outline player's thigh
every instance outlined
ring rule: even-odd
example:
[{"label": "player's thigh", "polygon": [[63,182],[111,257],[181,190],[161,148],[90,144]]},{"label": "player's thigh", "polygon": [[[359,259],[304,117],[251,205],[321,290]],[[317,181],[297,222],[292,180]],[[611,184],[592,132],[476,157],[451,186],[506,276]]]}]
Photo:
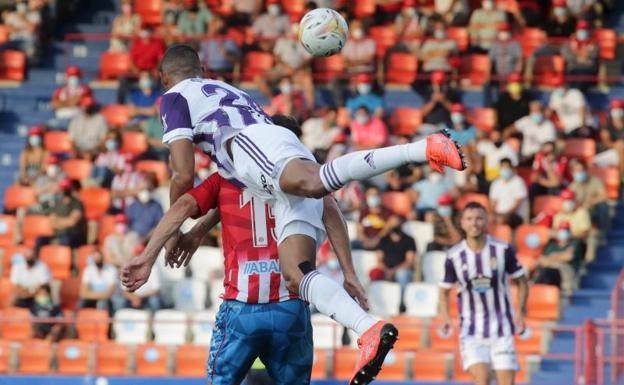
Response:
[{"label": "player's thigh", "polygon": [[482,363],[475,363],[468,367],[468,371],[471,375],[473,379],[474,385],[485,385],[489,384],[489,379],[490,365],[486,363],[480,362]]},{"label": "player's thigh", "polygon": [[281,190],[287,193],[299,196],[316,197],[318,198],[327,194],[323,184],[320,178],[320,164],[306,159],[292,159],[285,165],[283,170],[279,179],[279,185]]},{"label": "player's thigh", "polygon": [[315,268],[315,259],[317,247],[317,241],[308,235],[298,234],[288,235],[279,245],[278,250],[279,258],[283,276],[287,283],[297,285],[308,271]]},{"label": "player's thigh", "polygon": [[497,385],[514,385],[515,381],[515,377],[516,371],[514,370],[495,370],[495,374],[496,380]]},{"label": "player's thigh", "polygon": [[509,371],[514,372],[519,369],[514,340],[512,336],[507,336],[503,337],[494,338],[493,340],[491,351],[491,361],[493,370],[497,371]]},{"label": "player's thigh", "polygon": [[487,368],[486,373],[488,373],[491,362],[490,345],[488,340],[472,337],[462,337],[460,340],[460,353],[464,370],[469,371],[473,376],[480,375],[474,379],[482,379],[481,371],[484,364]]}]

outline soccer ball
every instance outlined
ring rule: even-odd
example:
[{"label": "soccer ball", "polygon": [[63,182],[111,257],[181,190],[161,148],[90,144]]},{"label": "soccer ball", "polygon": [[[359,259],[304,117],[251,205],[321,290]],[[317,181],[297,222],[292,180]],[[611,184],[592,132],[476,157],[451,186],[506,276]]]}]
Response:
[{"label": "soccer ball", "polygon": [[306,13],[300,21],[298,36],[301,43],[306,50],[313,56],[320,57],[333,55],[341,51],[346,42],[348,34],[348,26],[344,18],[337,12],[328,8],[317,8]]}]

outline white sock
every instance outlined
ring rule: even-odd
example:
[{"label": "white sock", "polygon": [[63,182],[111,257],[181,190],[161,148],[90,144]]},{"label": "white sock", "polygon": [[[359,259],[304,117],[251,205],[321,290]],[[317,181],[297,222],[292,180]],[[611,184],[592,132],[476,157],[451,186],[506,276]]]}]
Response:
[{"label": "white sock", "polygon": [[299,294],[302,299],[310,303],[314,304],[319,311],[333,319],[342,325],[354,330],[359,335],[361,335],[378,321],[364,311],[344,289],[344,288],[333,280],[321,274],[317,271],[312,271],[304,276],[299,287]]},{"label": "white sock", "polygon": [[365,180],[406,164],[426,161],[426,138],[412,143],[398,145],[371,150],[366,150],[349,153],[339,157],[328,163],[322,165],[320,169],[320,178],[328,192],[334,192],[353,180]]}]

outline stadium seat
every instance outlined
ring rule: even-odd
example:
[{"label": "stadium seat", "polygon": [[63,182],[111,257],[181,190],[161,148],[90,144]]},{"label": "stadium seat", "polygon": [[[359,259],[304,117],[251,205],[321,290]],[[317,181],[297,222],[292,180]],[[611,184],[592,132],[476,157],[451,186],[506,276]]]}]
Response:
[{"label": "stadium seat", "polygon": [[532,167],[526,166],[518,166],[516,170],[516,174],[522,178],[528,189],[531,184],[531,177],[533,172]]},{"label": "stadium seat", "polygon": [[47,374],[50,370],[50,363],[52,356],[52,346],[50,341],[38,339],[30,339],[22,342],[18,352],[19,362],[18,373],[25,374]]},{"label": "stadium seat", "polygon": [[76,268],[77,266],[79,277],[90,262],[90,256],[96,249],[95,245],[82,245],[77,250]]},{"label": "stadium seat", "polygon": [[126,75],[129,71],[131,66],[131,59],[129,53],[107,52],[103,52],[100,57],[100,79],[105,80],[115,80],[122,76]]},{"label": "stadium seat", "polygon": [[136,374],[144,376],[165,376],[169,374],[168,367],[168,352],[166,346],[149,343],[147,344],[142,344],[137,347],[136,356]]},{"label": "stadium seat", "polygon": [[155,174],[159,185],[164,184],[169,178],[169,169],[166,163],[162,161],[154,160],[140,160],[135,165],[137,171],[148,172]]},{"label": "stadium seat", "polygon": [[[439,327],[440,327],[440,322],[433,322],[430,328],[429,333],[430,341],[431,347],[430,345],[431,350],[439,352],[451,352],[455,351],[457,347],[458,333],[458,328],[456,325],[452,327],[448,336],[441,335]],[[451,298],[455,297],[454,293],[451,293]]]},{"label": "stadium seat", "polygon": [[390,125],[392,129],[392,133],[395,135],[414,135],[418,130],[422,123],[422,113],[420,109],[409,107],[396,107],[394,110],[390,118]]},{"label": "stadium seat", "polygon": [[328,357],[327,351],[323,349],[319,349],[315,347],[314,351],[312,372],[311,375],[311,380],[323,380],[327,378],[327,371],[328,367],[327,363]]},{"label": "stadium seat", "polygon": [[79,304],[80,296],[80,291],[81,281],[80,277],[70,277],[61,281],[60,292],[60,302],[59,304],[62,310],[71,313],[77,309]]},{"label": "stadium seat", "polygon": [[412,366],[413,370],[413,379],[417,381],[444,381],[448,379],[447,370],[447,354],[436,351],[420,351],[415,353]]},{"label": "stadium seat", "polygon": [[514,337],[515,345],[517,353],[522,354],[540,354],[542,350],[542,339],[544,334],[543,330],[538,323],[533,325],[527,325],[530,331],[527,337],[521,338],[517,333]]},{"label": "stadium seat", "polygon": [[87,308],[83,309],[79,309],[76,314],[76,329],[79,339],[88,342],[103,342],[108,341],[109,317],[108,312],[103,309],[92,309]]},{"label": "stadium seat", "polygon": [[65,131],[49,131],[45,133],[44,140],[44,146],[49,152],[54,153],[67,153],[72,151],[73,145],[68,133]]},{"label": "stadium seat", "polygon": [[306,0],[282,0],[281,2],[284,13],[285,11],[291,18],[291,20],[300,20],[304,14],[306,9]]},{"label": "stadium seat", "polygon": [[37,202],[36,194],[33,188],[22,186],[17,185],[13,185],[6,188],[4,195],[4,209],[10,211],[14,210],[18,208],[27,208],[33,205]]},{"label": "stadium seat", "polygon": [[460,56],[459,72],[460,84],[463,86],[482,86],[489,81],[491,70],[491,62],[489,56],[486,54],[471,54]]},{"label": "stadium seat", "polygon": [[273,68],[274,62],[274,58],[272,54],[267,52],[253,51],[249,52],[244,56],[242,68],[242,81],[253,81],[255,77],[264,75],[268,71]]},{"label": "stadium seat", "polygon": [[427,245],[434,240],[433,224],[421,221],[407,221],[402,225],[402,230],[415,239],[418,253],[423,253],[427,249]]},{"label": "stadium seat", "polygon": [[10,246],[15,244],[16,222],[16,218],[11,215],[0,215],[0,248]]},{"label": "stadium seat", "polygon": [[433,317],[437,315],[437,311],[439,290],[437,285],[428,283],[414,282],[409,284],[406,288],[404,301],[406,306],[406,315],[414,317]]},{"label": "stadium seat", "polygon": [[98,375],[115,376],[123,375],[128,373],[128,363],[130,355],[130,350],[128,346],[110,342],[106,343],[101,343],[96,345],[95,373]]},{"label": "stadium seat", "polygon": [[407,379],[408,364],[407,361],[407,352],[394,350],[388,353],[384,360],[382,369],[376,377],[377,380],[398,381],[402,381]]},{"label": "stadium seat", "polygon": [[563,57],[558,55],[550,55],[548,56],[538,56],[535,60],[533,67],[533,83],[538,86],[543,87],[556,87],[563,82],[564,78],[565,61]]},{"label": "stadium seat", "polygon": [[130,154],[135,156],[143,153],[148,150],[148,144],[146,136],[143,132],[133,131],[125,131],[122,135],[122,146],[121,151],[124,153]]},{"label": "stadium seat", "polygon": [[396,32],[394,26],[388,25],[390,26],[374,26],[370,28],[369,32],[369,36],[375,41],[376,45],[376,54],[377,58],[382,58],[385,54],[387,49],[396,45],[397,41],[397,37]]},{"label": "stadium seat", "polygon": [[10,367],[11,353],[12,348],[10,342],[7,340],[0,340],[0,373],[7,373]]},{"label": "stadium seat", "polygon": [[496,126],[496,112],[494,108],[474,108],[468,112],[468,116],[472,123],[476,128],[485,132],[489,132],[493,130]]},{"label": "stadium seat", "polygon": [[489,210],[489,198],[486,194],[472,193],[465,193],[460,196],[455,202],[455,206],[457,210],[463,210],[465,206],[469,203],[474,202],[479,203]]},{"label": "stadium seat", "polygon": [[[12,306],[11,302],[13,298],[14,292],[14,287],[9,278],[3,276],[0,280],[0,314],[2,314],[1,310],[6,308]],[[2,330],[1,326],[0,330]]]},{"label": "stadium seat", "polygon": [[616,48],[618,43],[618,39],[616,31],[612,29],[599,28],[594,30],[595,39],[599,47],[599,56],[601,60],[614,60],[616,56]]},{"label": "stadium seat", "polygon": [[79,340],[63,340],[59,342],[57,350],[57,360],[58,374],[75,375],[83,375],[89,372],[90,343]]},{"label": "stadium seat", "polygon": [[546,43],[546,35],[545,31],[539,28],[524,28],[521,33],[517,37],[522,48],[524,58],[530,57],[536,49]]},{"label": "stadium seat", "polygon": [[53,279],[63,280],[69,278],[71,273],[71,249],[69,246],[59,245],[55,245],[46,245],[41,248],[39,254],[39,259],[49,267]]},{"label": "stadium seat", "polygon": [[398,283],[385,281],[372,281],[368,288],[367,292],[369,300],[370,312],[383,318],[394,316],[399,314],[399,307],[401,300],[400,291],[400,287]]},{"label": "stadium seat", "polygon": [[517,252],[519,256],[524,256],[534,258],[538,258],[541,254],[543,248],[550,239],[550,229],[546,227],[537,225],[527,224],[521,224],[516,230],[516,240]]},{"label": "stadium seat", "polygon": [[115,339],[117,343],[132,344],[139,344],[147,342],[147,335],[149,328],[149,312],[144,310],[128,309],[120,309],[114,314],[113,329],[115,333]]},{"label": "stadium seat", "polygon": [[85,187],[79,191],[79,197],[84,206],[85,215],[88,220],[96,220],[100,218],[105,214],[109,207],[111,198],[110,197],[110,190],[104,188],[94,187]]},{"label": "stadium seat", "polygon": [[534,216],[545,211],[546,207],[547,208],[556,212],[561,211],[563,199],[557,195],[540,195],[535,197],[532,203],[532,215]]},{"label": "stadium seat", "polygon": [[210,300],[210,305],[212,309],[218,309],[220,305],[224,302],[222,297],[224,293],[223,282],[217,279],[214,279],[208,284]]},{"label": "stadium seat", "polygon": [[213,327],[215,319],[215,313],[208,311],[198,311],[191,314],[191,328],[193,336],[193,343],[196,345],[209,345],[211,340]]},{"label": "stadium seat", "polygon": [[414,82],[417,77],[418,65],[418,61],[416,56],[412,54],[403,52],[392,52],[387,57],[385,68],[385,84],[401,84],[408,85]]},{"label": "stadium seat", "polygon": [[621,183],[620,173],[617,167],[592,167],[589,171],[589,175],[599,177],[603,182],[607,191],[608,196],[610,200],[618,200],[620,191],[620,187]]},{"label": "stadium seat", "polygon": [[223,254],[221,249],[217,247],[200,246],[197,250],[189,265],[194,279],[198,279],[205,282],[209,282],[212,278],[215,272],[223,271],[224,267],[223,263]]},{"label": "stadium seat", "polygon": [[455,382],[459,382],[468,383],[472,382],[472,378],[471,374],[463,369],[463,365],[460,354],[456,354],[453,360],[453,367],[452,380]]},{"label": "stadium seat", "polygon": [[63,162],[62,167],[64,173],[70,178],[76,180],[83,180],[88,178],[91,176],[93,163],[87,160],[81,159],[70,159]]},{"label": "stadium seat", "polygon": [[527,303],[527,318],[535,320],[546,320],[551,321],[558,320],[560,315],[560,297],[559,288],[555,286],[539,284],[535,284],[531,286]]},{"label": "stadium seat", "polygon": [[512,230],[510,226],[505,224],[499,224],[491,226],[490,225],[489,234],[493,237],[508,243],[512,243]]},{"label": "stadium seat", "polygon": [[128,105],[114,104],[110,104],[105,106],[100,110],[100,114],[102,114],[110,128],[120,129],[126,126],[130,120],[130,114]]},{"label": "stadium seat", "polygon": [[313,75],[315,82],[322,83],[329,83],[337,77],[344,75],[345,65],[343,55],[338,54],[327,57],[318,57],[313,59],[312,66]]},{"label": "stadium seat", "polygon": [[342,348],[334,350],[333,367],[333,378],[337,380],[346,380],[350,379],[355,367],[357,361],[359,356],[359,351],[354,349],[348,348]]},{"label": "stadium seat", "polygon": [[10,32],[7,26],[0,24],[0,44],[4,44],[5,43],[9,40]]},{"label": "stadium seat", "polygon": [[576,138],[572,138],[565,141],[565,148],[562,155],[572,158],[579,158],[587,162],[591,161],[591,160],[596,153],[596,141],[593,139]]},{"label": "stadium seat", "polygon": [[422,269],[423,281],[429,283],[437,285],[444,277],[444,268],[446,253],[439,251],[430,251],[422,254]]},{"label": "stadium seat", "polygon": [[469,34],[467,28],[463,27],[454,27],[450,26],[452,27],[447,27],[447,32],[448,38],[455,41],[460,52],[464,52],[468,48],[470,40]]},{"label": "stadium seat", "polygon": [[413,209],[412,204],[413,204],[411,196],[407,192],[393,191],[391,192],[386,192],[381,195],[382,205],[394,213],[401,216],[405,217],[412,213]]},{"label": "stadium seat", "polygon": [[152,25],[157,25],[161,23],[163,14],[165,9],[163,0],[135,0],[134,5],[134,11],[141,16],[141,22]]},{"label": "stadium seat", "polygon": [[359,250],[352,250],[352,257],[356,274],[364,286],[370,282],[369,272],[378,265],[378,260],[377,255],[375,251]]},{"label": "stadium seat", "polygon": [[2,310],[0,313],[4,320],[0,323],[0,327],[2,338],[13,341],[22,341],[31,337],[32,329],[32,323],[30,311],[25,308],[10,307]]},{"label": "stadium seat", "polygon": [[26,72],[27,60],[26,56],[23,52],[15,50],[6,50],[0,53],[0,79],[4,80],[19,81],[25,80],[26,76]]},{"label": "stadium seat", "polygon": [[188,317],[186,313],[181,311],[166,309],[155,311],[153,319],[152,329],[154,333],[154,342],[158,344],[169,345],[180,345],[185,344],[188,327]]},{"label": "stadium seat", "polygon": [[206,370],[205,366],[208,359],[208,350],[205,346],[191,345],[178,345],[175,354],[175,372],[177,376],[194,377],[206,377]]},{"label": "stadium seat", "polygon": [[313,334],[313,344],[316,349],[332,349],[342,346],[342,341],[343,327],[341,326],[329,317],[320,313],[311,314],[311,319]]},{"label": "stadium seat", "polygon": [[423,329],[423,324],[420,319],[408,316],[402,315],[391,318],[391,322],[400,330],[400,337],[396,342],[394,348],[395,351],[415,351],[421,349],[422,345]]},{"label": "stadium seat", "polygon": [[32,248],[24,245],[13,245],[11,246],[7,246],[3,248],[3,277],[9,277],[13,265],[17,263],[22,263],[24,259],[24,254]]},{"label": "stadium seat", "polygon": [[36,239],[40,236],[53,236],[53,230],[51,226],[49,217],[44,215],[26,215],[22,223],[22,231],[23,243],[32,248],[35,244]]},{"label": "stadium seat", "polygon": [[354,7],[354,13],[355,17],[359,19],[363,19],[374,15],[376,11],[376,0],[355,0]]},{"label": "stadium seat", "polygon": [[104,243],[104,241],[108,235],[114,232],[115,224],[115,215],[103,215],[98,222],[98,243],[101,247]]},{"label": "stadium seat", "polygon": [[173,296],[174,306],[176,310],[185,311],[197,311],[205,309],[207,296],[207,284],[203,281],[196,279],[189,279],[191,278],[178,281],[174,283]]}]

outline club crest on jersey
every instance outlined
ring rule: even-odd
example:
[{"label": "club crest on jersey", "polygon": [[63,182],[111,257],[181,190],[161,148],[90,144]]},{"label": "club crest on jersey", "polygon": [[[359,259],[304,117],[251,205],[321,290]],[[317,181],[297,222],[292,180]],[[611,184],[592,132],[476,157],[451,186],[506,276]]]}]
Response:
[{"label": "club crest on jersey", "polygon": [[245,275],[261,274],[266,273],[281,273],[279,262],[276,260],[265,260],[261,261],[249,261],[245,262],[242,270]]},{"label": "club crest on jersey", "polygon": [[367,163],[372,169],[376,169],[376,168],[373,157],[374,151],[371,151],[364,156],[364,159]]}]

